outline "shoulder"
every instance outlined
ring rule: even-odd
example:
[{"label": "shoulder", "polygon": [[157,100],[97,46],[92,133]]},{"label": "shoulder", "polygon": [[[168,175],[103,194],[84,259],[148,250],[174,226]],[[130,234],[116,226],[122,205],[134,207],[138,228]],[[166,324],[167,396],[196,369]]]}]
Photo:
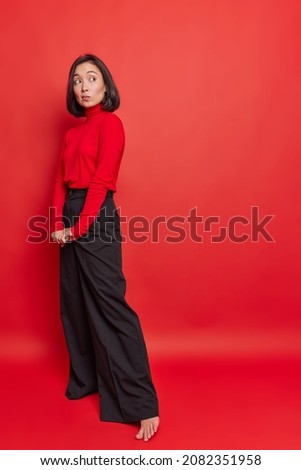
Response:
[{"label": "shoulder", "polygon": [[102,115],[100,120],[99,121],[99,126],[100,132],[113,132],[122,135],[125,133],[123,123],[121,119],[117,114],[111,112],[107,112]]},{"label": "shoulder", "polygon": [[66,129],[64,133],[64,140],[69,140],[67,139],[72,138],[72,136],[78,133],[82,127],[83,123],[84,122],[79,122]]},{"label": "shoulder", "polygon": [[108,125],[117,126],[123,126],[122,120],[121,119],[118,115],[113,112],[104,112],[102,116],[102,121],[108,124]]}]

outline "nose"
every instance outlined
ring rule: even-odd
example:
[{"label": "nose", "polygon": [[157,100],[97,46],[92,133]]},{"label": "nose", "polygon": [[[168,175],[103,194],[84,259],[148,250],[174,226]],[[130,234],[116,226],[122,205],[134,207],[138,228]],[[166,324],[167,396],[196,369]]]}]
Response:
[{"label": "nose", "polygon": [[84,79],[82,82],[82,91],[88,91],[88,86],[86,81]]}]

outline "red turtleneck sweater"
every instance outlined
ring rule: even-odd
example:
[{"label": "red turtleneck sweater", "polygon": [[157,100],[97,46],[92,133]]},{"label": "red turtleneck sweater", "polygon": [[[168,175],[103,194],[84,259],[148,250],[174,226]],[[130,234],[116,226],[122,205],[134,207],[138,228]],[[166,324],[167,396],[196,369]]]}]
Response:
[{"label": "red turtleneck sweater", "polygon": [[77,223],[71,229],[75,239],[84,235],[96,218],[108,190],[116,191],[116,184],[125,144],[125,135],[123,125],[120,119],[117,115],[102,109],[100,104],[85,109],[86,120],[78,125],[69,129],[65,133],[59,158],[52,200],[50,216],[50,232],[65,228],[62,219],[64,202],[69,188],[88,188],[85,202]]}]

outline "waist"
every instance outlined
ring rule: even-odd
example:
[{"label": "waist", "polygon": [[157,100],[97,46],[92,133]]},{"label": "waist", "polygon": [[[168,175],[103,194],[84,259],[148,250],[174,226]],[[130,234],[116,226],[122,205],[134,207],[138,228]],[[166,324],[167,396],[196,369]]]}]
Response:
[{"label": "waist", "polygon": [[[72,196],[73,197],[85,197],[88,191],[88,188],[67,188],[67,196],[68,198]],[[111,197],[112,199],[115,191],[111,190],[108,190],[106,194],[106,197]]]}]

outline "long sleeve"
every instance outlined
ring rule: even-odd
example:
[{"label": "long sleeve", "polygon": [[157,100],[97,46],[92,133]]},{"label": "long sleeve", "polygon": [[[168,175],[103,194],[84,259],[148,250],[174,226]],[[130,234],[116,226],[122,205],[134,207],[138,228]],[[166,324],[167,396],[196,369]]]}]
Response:
[{"label": "long sleeve", "polygon": [[84,205],[77,222],[71,229],[75,239],[85,235],[89,228],[95,220],[108,190],[115,186],[117,179],[125,145],[125,135],[122,122],[118,116],[109,112],[100,123],[99,128],[99,142],[95,169],[89,183],[88,190]]},{"label": "long sleeve", "polygon": [[63,213],[63,207],[65,200],[67,191],[67,187],[64,183],[64,173],[63,160],[66,140],[66,135],[65,133],[62,143],[58,160],[56,175],[50,210],[50,233],[64,228],[63,219],[62,221]]}]

